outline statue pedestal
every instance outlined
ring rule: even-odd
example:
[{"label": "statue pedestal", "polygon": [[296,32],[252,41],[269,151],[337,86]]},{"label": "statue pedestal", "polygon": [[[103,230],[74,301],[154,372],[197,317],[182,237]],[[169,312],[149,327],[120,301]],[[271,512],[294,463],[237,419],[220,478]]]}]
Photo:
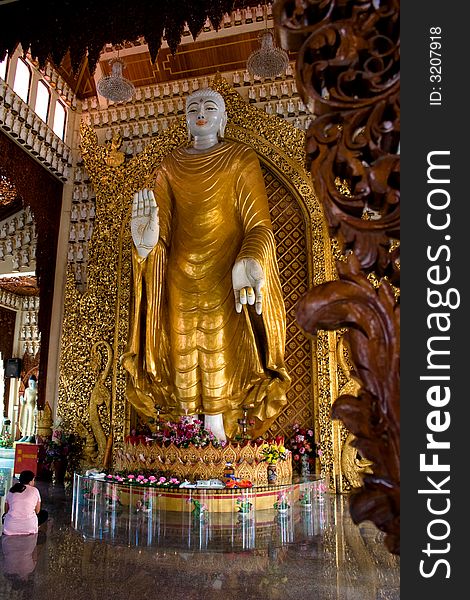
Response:
[{"label": "statue pedestal", "polygon": [[[238,444],[228,443],[222,448],[216,448],[211,444],[201,447],[190,444],[186,447],[178,447],[173,444],[163,445],[153,442],[148,443],[125,444],[123,450],[117,452],[114,469],[119,472],[162,472],[166,475],[176,477],[180,480],[201,480],[217,479],[224,480],[224,471],[227,463],[233,464],[234,476],[238,479],[251,481],[253,485],[268,485],[267,465],[260,451],[260,446],[254,443]],[[287,460],[276,463],[277,475],[276,483],[282,485],[290,484],[292,480],[292,457],[291,452],[287,450]]]}]

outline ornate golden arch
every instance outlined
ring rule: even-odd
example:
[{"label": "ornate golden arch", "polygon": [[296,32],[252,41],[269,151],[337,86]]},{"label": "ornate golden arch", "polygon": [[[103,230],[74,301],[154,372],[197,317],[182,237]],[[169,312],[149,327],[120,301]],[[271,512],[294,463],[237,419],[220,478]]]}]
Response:
[{"label": "ornate golden arch", "polygon": [[[108,146],[99,146],[93,129],[82,124],[81,152],[96,193],[96,217],[89,257],[87,291],[82,295],[75,289],[73,278],[68,278],[66,289],[58,412],[63,418],[73,423],[77,421],[89,429],[88,403],[95,381],[90,362],[90,350],[100,339],[108,342],[113,350],[113,363],[107,384],[111,391],[111,415],[102,413],[102,421],[107,434],[112,430],[114,447],[118,449],[129,429],[130,407],[125,398],[125,373],[119,362],[127,340],[131,286],[131,239],[129,223],[133,193],[145,186],[164,157],[175,148],[188,143],[185,123],[182,117],[176,124],[153,140],[139,155],[119,165],[119,160],[110,160],[113,150]],[[323,448],[322,470],[333,473],[333,439],[330,413],[331,399],[336,397],[335,333],[322,332],[312,341],[306,339],[293,320],[293,310],[299,296],[306,289],[334,277],[330,241],[322,211],[314,192],[310,177],[304,167],[304,134],[277,117],[271,117],[249,105],[222,79],[211,85],[224,96],[229,119],[225,137],[251,146],[258,154],[265,174],[271,211],[276,213],[274,228],[294,236],[288,243],[289,249],[303,230],[303,250],[306,260],[305,276],[303,282],[289,274],[290,304],[286,301],[286,307],[290,315],[286,361],[293,378],[288,405],[272,427],[272,433],[288,434],[290,425],[295,421],[314,426]],[[284,287],[283,273],[290,265],[283,264],[280,256],[281,281]],[[306,359],[307,358],[311,373],[305,371]],[[295,216],[286,217],[288,210]]]}]

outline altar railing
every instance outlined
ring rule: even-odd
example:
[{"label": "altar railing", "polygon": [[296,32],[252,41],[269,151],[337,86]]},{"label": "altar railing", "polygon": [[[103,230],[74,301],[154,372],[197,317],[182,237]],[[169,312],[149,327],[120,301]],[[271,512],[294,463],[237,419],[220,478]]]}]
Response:
[{"label": "altar railing", "polygon": [[325,481],[317,476],[284,485],[273,485],[242,489],[179,488],[151,487],[114,483],[75,474],[74,479],[72,514],[72,525],[86,537],[96,538],[115,543],[152,545],[166,547],[186,547],[192,549],[237,549],[264,548],[302,541],[306,537],[321,533],[331,516],[329,502],[325,500]]}]

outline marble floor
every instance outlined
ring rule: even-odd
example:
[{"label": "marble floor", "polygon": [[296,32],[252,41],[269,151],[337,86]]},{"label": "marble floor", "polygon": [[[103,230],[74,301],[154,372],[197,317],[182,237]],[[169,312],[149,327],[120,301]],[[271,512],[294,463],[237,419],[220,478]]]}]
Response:
[{"label": "marble floor", "polygon": [[89,534],[90,528],[80,532],[71,527],[72,484],[58,485],[38,482],[44,506],[51,517],[36,538],[11,544],[6,535],[2,539],[0,561],[0,599],[45,600],[52,597],[62,600],[120,600],[161,598],[171,600],[252,600],[291,599],[302,600],[399,600],[399,559],[389,554],[383,544],[383,536],[370,522],[355,527],[348,514],[347,498],[327,494],[323,501],[313,506],[312,515],[305,519],[296,516],[295,529],[302,534],[283,539],[278,524],[273,523],[273,532],[255,547],[244,549],[231,542],[213,544],[187,541],[185,537],[151,540],[140,535],[115,536],[113,540],[93,539]]}]

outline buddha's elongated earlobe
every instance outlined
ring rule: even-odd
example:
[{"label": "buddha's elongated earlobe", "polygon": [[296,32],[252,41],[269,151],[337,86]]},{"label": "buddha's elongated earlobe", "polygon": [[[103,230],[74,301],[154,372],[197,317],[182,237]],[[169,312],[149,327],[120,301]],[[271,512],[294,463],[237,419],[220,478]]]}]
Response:
[{"label": "buddha's elongated earlobe", "polygon": [[191,141],[192,138],[190,129],[189,125],[189,121],[186,122],[188,137],[188,142],[192,142]]},{"label": "buddha's elongated earlobe", "polygon": [[224,138],[225,129],[227,124],[227,114],[225,111],[224,114],[222,117],[219,128],[218,135],[219,133],[219,138],[222,139]]}]

